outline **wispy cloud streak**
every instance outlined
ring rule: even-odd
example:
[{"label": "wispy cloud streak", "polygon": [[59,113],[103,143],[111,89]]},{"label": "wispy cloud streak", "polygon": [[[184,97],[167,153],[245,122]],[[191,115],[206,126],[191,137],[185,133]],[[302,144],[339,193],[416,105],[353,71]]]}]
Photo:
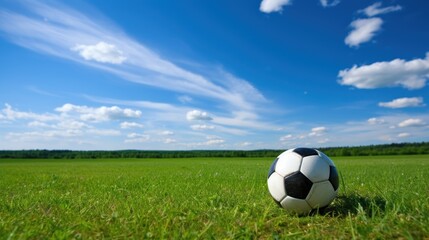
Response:
[{"label": "wispy cloud streak", "polygon": [[37,1],[24,3],[28,10],[25,14],[6,10],[0,10],[0,28],[12,42],[32,50],[78,62],[116,75],[126,80],[167,90],[185,94],[213,99],[234,108],[253,110],[258,103],[266,101],[263,95],[253,86],[249,82],[240,79],[228,73],[216,74],[225,76],[223,78],[214,80],[210,76],[186,69],[161,56],[143,44],[126,35],[122,30],[101,16],[94,18],[60,3],[48,4]]}]

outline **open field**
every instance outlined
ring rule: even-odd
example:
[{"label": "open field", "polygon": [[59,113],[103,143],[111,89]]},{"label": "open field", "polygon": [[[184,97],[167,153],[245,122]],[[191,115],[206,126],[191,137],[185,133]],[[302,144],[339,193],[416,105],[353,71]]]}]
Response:
[{"label": "open field", "polygon": [[0,159],[0,239],[72,239],[106,238],[111,239],[209,238],[218,239],[256,238],[261,239],[290,237],[294,238],[329,239],[333,238],[352,239],[382,238],[429,239],[429,154],[408,156],[354,157],[333,158],[342,178],[338,197],[325,213],[301,217],[287,214],[274,203],[267,190],[266,175],[273,159],[238,158],[148,159],[45,160],[16,160]]}]

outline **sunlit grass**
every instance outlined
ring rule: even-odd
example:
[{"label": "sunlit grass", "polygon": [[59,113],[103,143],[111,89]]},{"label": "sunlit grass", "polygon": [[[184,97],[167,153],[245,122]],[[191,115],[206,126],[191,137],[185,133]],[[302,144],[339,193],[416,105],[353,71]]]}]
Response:
[{"label": "sunlit grass", "polygon": [[334,158],[342,178],[339,195],[332,205],[321,213],[303,217],[288,214],[276,205],[267,191],[266,175],[272,159],[245,158],[241,159],[161,159],[51,160],[10,160],[0,159],[0,239],[28,239],[113,238],[117,239],[168,238],[215,238],[243,239],[254,238],[313,238],[322,239],[341,238],[345,239],[358,238],[418,238],[429,238],[429,156],[425,155],[410,156]]}]

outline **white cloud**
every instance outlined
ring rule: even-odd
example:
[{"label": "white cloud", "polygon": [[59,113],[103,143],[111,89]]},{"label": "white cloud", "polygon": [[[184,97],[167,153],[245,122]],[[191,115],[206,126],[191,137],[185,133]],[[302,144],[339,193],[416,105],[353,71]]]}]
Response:
[{"label": "white cloud", "polygon": [[[0,31],[11,41],[16,44],[35,51],[77,62],[120,77],[125,80],[166,90],[181,94],[186,94],[193,97],[197,96],[217,101],[223,107],[252,110],[259,104],[265,102],[262,94],[248,82],[244,80],[239,84],[235,84],[234,78],[228,78],[229,73],[220,72],[216,66],[203,71],[186,69],[161,56],[151,49],[128,36],[119,28],[98,14],[86,14],[73,9],[60,2],[48,3],[41,1],[31,1],[21,5],[26,10],[19,13],[5,10],[0,11]],[[241,88],[245,85],[252,87],[252,92],[247,88]],[[105,62],[122,64],[103,64]],[[69,49],[75,49],[79,54]],[[204,71],[204,75],[199,73]]]},{"label": "white cloud", "polygon": [[142,138],[137,138],[125,139],[124,142],[127,143],[142,143],[147,142],[151,139],[148,137],[140,137]]},{"label": "white cloud", "polygon": [[324,139],[318,140],[317,143],[321,144],[325,144],[331,141],[329,140],[331,139],[325,138]]},{"label": "white cloud", "polygon": [[253,145],[253,143],[249,142],[241,142],[237,144],[237,146],[242,147],[248,147]]},{"label": "white cloud", "polygon": [[260,5],[260,11],[267,13],[275,12],[279,12],[282,11],[283,6],[289,5],[293,2],[290,0],[262,0],[261,4]]},{"label": "white cloud", "polygon": [[137,133],[130,133],[127,136],[127,140],[126,138],[124,142],[127,143],[141,143],[146,142],[150,140],[150,135]]},{"label": "white cloud", "polygon": [[178,99],[181,103],[189,103],[193,101],[192,97],[185,95],[181,95],[183,96],[179,96]]},{"label": "white cloud", "polygon": [[188,112],[187,111],[186,118],[189,121],[195,120],[208,121],[209,121],[213,119],[213,118],[209,116],[207,112],[203,112],[198,110],[193,110]]},{"label": "white cloud", "polygon": [[330,0],[320,0],[321,5],[324,7],[332,7],[338,5],[340,2],[340,0],[334,0],[330,2],[328,1]]},{"label": "white cloud", "polygon": [[5,103],[5,107],[0,111],[4,114],[0,118],[7,120],[18,120],[22,119],[31,120],[35,120],[41,122],[51,121],[58,120],[59,116],[52,114],[48,113],[44,114],[38,114],[31,112],[26,112],[13,109],[11,105]]},{"label": "white cloud", "polygon": [[190,125],[191,129],[196,130],[210,130],[216,128],[212,125],[208,125],[202,124],[203,125],[198,124],[196,125],[192,125],[191,126]]},{"label": "white cloud", "polygon": [[318,126],[320,127],[316,127],[312,128],[310,132],[305,132],[293,130],[293,134],[288,134],[280,137],[279,140],[281,145],[284,146],[286,145],[292,147],[303,146],[307,146],[310,144],[324,144],[330,141],[327,137],[326,138],[328,128],[324,126]]},{"label": "white cloud", "polygon": [[169,135],[174,135],[174,132],[166,130],[161,132],[160,131],[160,135],[171,136]]},{"label": "white cloud", "polygon": [[280,127],[270,122],[260,120],[258,115],[252,112],[246,111],[233,111],[231,117],[227,117],[217,116],[213,119],[213,123],[226,126],[231,126],[243,128],[248,128],[252,130],[268,130],[279,129]]},{"label": "white cloud", "polygon": [[340,84],[353,86],[357,88],[366,89],[371,89],[385,87],[392,87],[401,86],[408,89],[418,89],[423,88],[426,84],[426,82],[429,78],[429,52],[428,52],[425,59],[416,59],[408,61],[401,59],[395,59],[389,62],[378,62],[368,65],[359,66],[355,65],[350,69],[341,70],[338,75]]},{"label": "white cloud", "polygon": [[143,128],[144,126],[144,125],[139,123],[133,122],[124,122],[120,123],[120,128],[124,129],[135,128]]},{"label": "white cloud", "polygon": [[170,138],[168,138],[164,140],[164,143],[169,144],[178,142],[177,141],[177,140]]},{"label": "white cloud", "polygon": [[358,12],[363,13],[367,16],[370,17],[372,17],[378,15],[384,14],[401,10],[403,8],[399,5],[386,7],[384,8],[380,8],[382,4],[381,2],[377,2],[373,4],[364,9],[358,11]]},{"label": "white cloud", "polygon": [[225,140],[221,139],[211,139],[204,143],[204,145],[216,145],[221,144],[225,142]]},{"label": "white cloud", "polygon": [[322,126],[320,127],[318,127],[312,128],[310,134],[309,132],[309,136],[316,136],[318,137],[323,135],[327,130],[327,128]]},{"label": "white cloud", "polygon": [[138,110],[134,110],[127,108],[123,109],[119,107],[115,106],[109,107],[104,106],[96,108],[85,106],[80,106],[67,103],[62,106],[55,109],[58,112],[65,114],[72,114],[77,113],[80,119],[84,121],[92,121],[97,122],[104,121],[125,119],[140,118],[142,113]]},{"label": "white cloud", "polygon": [[59,123],[52,126],[53,128],[60,129],[75,129],[90,128],[90,126],[82,122],[74,120],[75,119],[64,119],[60,121],[59,122]]},{"label": "white cloud", "polygon": [[401,98],[395,99],[389,102],[381,102],[377,105],[381,106],[379,107],[395,108],[417,107],[424,106],[423,99],[422,97],[414,97],[410,98]]},{"label": "white cloud", "polygon": [[29,122],[28,125],[30,127],[34,127],[38,128],[40,127],[44,128],[49,127],[49,125],[43,122],[37,121],[31,121],[33,122]]},{"label": "white cloud", "polygon": [[[181,107],[166,103],[147,101],[136,101],[122,100],[107,98],[103,98],[91,96],[87,96],[85,97],[94,102],[102,103],[103,104],[120,105],[133,106],[131,107],[144,108],[146,113],[150,113],[152,118],[157,115],[161,114],[165,115],[166,120],[168,118],[175,121],[183,118],[183,112],[189,111],[189,108]],[[158,118],[154,120],[159,120]]]},{"label": "white cloud", "polygon": [[[125,105],[142,108],[145,108],[145,115],[150,116],[153,121],[162,122],[172,122],[177,123],[187,119],[183,117],[183,112],[193,112],[188,108],[180,107],[169,104],[160,103],[143,101],[127,101],[111,99],[107,99],[94,97],[87,97],[91,100],[105,104]],[[259,116],[251,111],[232,111],[233,118],[221,117],[215,117],[212,121],[217,124],[216,131],[234,135],[246,135],[250,132],[247,129],[251,129],[251,130],[258,129],[270,130],[278,128],[271,123],[258,120]],[[236,126],[240,128],[232,128],[227,126]],[[207,113],[206,118],[211,116]],[[156,110],[153,112],[150,110]],[[194,114],[197,116],[200,114]]]},{"label": "white cloud", "polygon": [[384,21],[380,18],[370,18],[366,19],[358,19],[353,21],[350,25],[352,28],[352,30],[345,39],[345,43],[349,46],[352,47],[356,47],[365,42],[367,42],[371,40],[374,36],[380,29],[383,22]]},{"label": "white cloud", "polygon": [[[429,136],[429,128],[427,124],[429,121],[429,114],[417,114],[412,116],[404,113],[394,113],[396,114],[378,116],[372,120],[368,120],[356,122],[348,122],[329,125],[329,133],[326,134],[326,138],[330,138],[329,145],[333,146],[356,145],[364,145],[385,143],[400,142],[404,141],[404,138],[407,137],[407,141],[413,141],[417,142],[422,141],[427,141],[427,136]],[[406,133],[411,134],[408,136],[400,133]],[[305,140],[318,140],[309,138]]]},{"label": "white cloud", "polygon": [[99,42],[94,45],[81,45],[79,44],[72,48],[71,50],[78,52],[85,60],[92,60],[103,63],[121,64],[127,59],[120,50],[114,45],[103,42]]},{"label": "white cloud", "polygon": [[375,118],[371,118],[366,121],[371,125],[373,125],[384,124],[385,122],[385,120],[383,119]]},{"label": "white cloud", "polygon": [[283,141],[287,141],[293,138],[293,135],[291,134],[286,135],[279,138],[281,139],[278,140]]},{"label": "white cloud", "polygon": [[215,139],[221,139],[221,137],[214,135],[208,135],[207,134],[206,139],[210,140]]},{"label": "white cloud", "polygon": [[62,138],[66,138],[82,136],[83,132],[79,130],[70,130],[66,131],[60,130],[50,130],[46,131],[41,131],[19,132],[12,132],[7,134],[6,139],[10,140],[21,141],[25,141],[34,140],[38,141],[50,139],[55,138],[57,139]]},{"label": "white cloud", "polygon": [[209,146],[221,145],[226,142],[224,141],[226,140],[220,139],[213,139],[203,142],[194,143],[188,144],[188,145],[192,147]]},{"label": "white cloud", "polygon": [[425,126],[426,124],[422,119],[416,118],[412,118],[405,120],[399,123],[398,126],[401,127],[414,127]]},{"label": "white cloud", "polygon": [[[42,141],[45,142],[51,140],[53,144],[62,143],[72,140],[74,140],[74,143],[78,142],[82,138],[88,138],[88,139],[99,136],[118,136],[121,134],[120,131],[113,129],[99,129],[91,128],[83,129],[72,127],[58,128],[56,125],[52,126],[46,126],[48,129],[41,131],[10,132],[6,135],[6,139],[16,142],[32,142],[32,147],[34,144],[38,144]],[[53,148],[51,147],[45,147],[46,148]]]},{"label": "white cloud", "polygon": [[89,134],[94,134],[100,136],[117,136],[121,135],[121,132],[117,130],[113,129],[90,129],[85,132]]},{"label": "white cloud", "polygon": [[135,138],[144,137],[148,137],[149,135],[137,133],[134,132],[132,133],[127,134],[127,137],[130,138]]},{"label": "white cloud", "polygon": [[397,136],[397,137],[402,138],[406,138],[411,136],[411,134],[410,133],[402,132],[404,133],[399,133]]},{"label": "white cloud", "polygon": [[[349,26],[353,28],[345,39],[345,44],[351,47],[357,47],[361,44],[370,41],[381,28],[383,21],[381,18],[375,16],[392,12],[401,10],[403,8],[398,5],[381,8],[381,2],[377,2],[373,4],[362,10],[359,10],[358,13],[364,13],[368,18],[363,18],[354,20]],[[325,1],[327,0],[320,0]]]}]

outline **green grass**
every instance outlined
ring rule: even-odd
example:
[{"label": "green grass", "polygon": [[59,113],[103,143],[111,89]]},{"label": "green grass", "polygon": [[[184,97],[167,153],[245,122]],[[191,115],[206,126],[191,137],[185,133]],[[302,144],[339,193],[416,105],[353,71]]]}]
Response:
[{"label": "green grass", "polygon": [[429,239],[429,155],[410,156],[397,156],[333,158],[342,177],[339,195],[325,213],[308,216],[296,216],[285,212],[274,203],[267,190],[266,175],[273,159],[232,159],[224,158],[202,159],[155,159],[45,160],[14,160],[0,159],[0,239],[98,239],[102,238],[115,239],[180,239],[250,239],[292,238],[325,239],[366,239],[370,238],[383,239],[399,238],[404,239]]}]

